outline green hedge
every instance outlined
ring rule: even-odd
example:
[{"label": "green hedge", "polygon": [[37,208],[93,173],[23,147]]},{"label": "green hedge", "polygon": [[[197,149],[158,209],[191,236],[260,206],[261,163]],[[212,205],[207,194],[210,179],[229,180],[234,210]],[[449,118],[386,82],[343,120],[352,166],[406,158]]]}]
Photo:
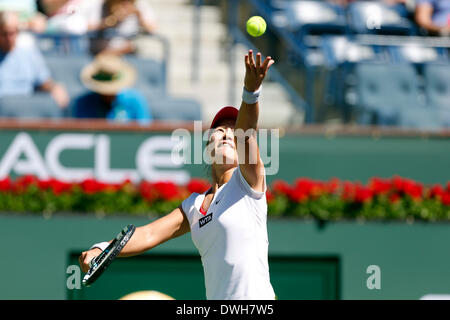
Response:
[{"label": "green hedge", "polygon": [[[450,182],[445,186],[439,185],[425,186],[418,182],[396,176],[390,179],[373,178],[365,185],[358,182],[342,181],[335,178],[328,181],[316,181],[306,178],[299,178],[292,185],[282,181],[275,181],[267,190],[268,212],[269,216],[286,217],[312,218],[320,220],[359,219],[392,220],[411,220],[416,219],[434,221],[450,220]],[[168,182],[142,182],[137,184],[127,181],[117,184],[107,184],[91,179],[76,183],[69,183],[56,180],[40,180],[31,176],[24,176],[14,180],[7,178],[0,181],[0,212],[32,213],[48,215],[64,212],[91,213],[103,215],[126,214],[132,215],[159,216],[168,213],[177,207],[192,192],[205,192],[210,186],[207,181],[200,179],[193,179],[186,185],[181,186]]]}]

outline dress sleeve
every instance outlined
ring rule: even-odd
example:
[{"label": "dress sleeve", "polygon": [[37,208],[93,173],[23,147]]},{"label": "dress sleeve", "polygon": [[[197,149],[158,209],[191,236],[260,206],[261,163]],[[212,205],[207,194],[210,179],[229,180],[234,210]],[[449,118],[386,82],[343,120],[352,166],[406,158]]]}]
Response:
[{"label": "dress sleeve", "polygon": [[261,199],[265,194],[267,190],[265,168],[264,171],[264,190],[263,192],[254,190],[248,183],[243,176],[240,170],[240,167],[237,167],[236,171],[238,182],[244,192],[251,197],[257,199]]},{"label": "dress sleeve", "polygon": [[181,205],[183,211],[190,224],[192,224],[192,219],[195,200],[197,195],[196,193],[192,193],[189,197],[184,200]]}]

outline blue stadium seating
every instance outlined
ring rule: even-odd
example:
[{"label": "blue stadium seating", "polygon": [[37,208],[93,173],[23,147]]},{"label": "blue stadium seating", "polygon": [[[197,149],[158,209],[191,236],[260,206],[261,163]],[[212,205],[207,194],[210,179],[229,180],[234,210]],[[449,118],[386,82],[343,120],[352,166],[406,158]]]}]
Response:
[{"label": "blue stadium seating", "polygon": [[375,64],[361,63],[356,66],[358,101],[358,105],[360,108],[360,114],[359,123],[364,124],[393,125],[422,129],[437,129],[440,125],[437,113],[431,108],[427,108],[425,104],[420,100],[420,96],[417,76],[413,67],[408,64]]},{"label": "blue stadium seating", "polygon": [[355,40],[347,36],[321,36],[321,48],[325,56],[326,73],[324,102],[340,109],[344,121],[348,122],[351,118],[353,90],[355,84],[353,80],[354,68],[357,63],[366,62],[388,63],[385,47],[381,46],[360,44]]},{"label": "blue stadium seating", "polygon": [[424,71],[426,85],[425,85],[427,104],[438,113],[440,119],[443,126],[450,127],[450,65],[448,64],[443,65],[435,64],[427,64]]},{"label": "blue stadium seating", "polygon": [[[167,40],[160,36],[153,37],[162,44],[165,55],[161,62],[132,55],[128,55],[124,57],[127,62],[134,66],[138,73],[138,78],[134,87],[142,93],[147,99],[154,118],[158,120],[172,120],[177,121],[202,120],[202,107],[196,100],[170,97],[166,90],[166,58],[169,49]],[[63,84],[66,88],[73,102],[80,95],[89,90],[81,83],[80,74],[83,68],[92,61],[93,57],[89,51],[89,40],[92,35],[82,36],[63,34],[36,34],[37,44],[43,54],[54,80]],[[72,104],[65,110],[60,109],[48,94],[39,93],[32,96],[13,96],[0,99],[0,117],[37,118],[56,118],[72,116]]]},{"label": "blue stadium seating", "polygon": [[91,57],[87,55],[70,55],[66,56],[54,55],[45,55],[45,60],[50,70],[52,77],[55,81],[63,83],[67,90],[69,94],[72,98],[77,96],[86,90],[86,89],[81,82],[80,77],[81,69],[92,61]]},{"label": "blue stadium seating", "polygon": [[301,39],[306,35],[317,34],[343,34],[347,32],[347,25],[344,12],[341,7],[325,2],[305,0],[300,0],[296,1],[285,1],[277,3],[278,13],[277,11],[274,18],[280,20],[284,15],[285,27]]},{"label": "blue stadium seating", "polygon": [[150,59],[146,59],[139,57],[131,55],[125,56],[125,60],[129,63],[134,66],[138,74],[138,78],[134,88],[141,90],[146,90],[144,89],[153,90],[156,92],[166,93],[166,67],[164,63],[160,62]]},{"label": "blue stadium seating", "polygon": [[164,96],[156,96],[154,95],[150,96],[146,95],[151,109],[152,114],[155,120],[174,121],[189,121],[202,120],[202,108],[200,103],[192,99],[180,98],[176,98]]},{"label": "blue stadium seating", "polygon": [[[448,42],[429,38],[423,41],[418,37],[407,40],[409,36],[418,35],[418,28],[411,18],[411,12],[402,4],[388,5],[382,1],[352,1],[349,5],[340,7],[323,0],[249,0],[255,13],[267,18],[273,34],[278,37],[277,41],[283,45],[286,57],[294,57],[295,62],[287,62],[289,67],[293,66],[301,71],[301,79],[304,83],[303,91],[307,102],[315,108],[332,107],[341,109],[344,122],[352,121],[353,117],[353,107],[360,111],[358,120],[360,124],[398,125],[407,127],[435,129],[441,125],[450,125],[443,120],[450,118],[448,85],[444,85],[444,81],[450,82],[444,75],[444,70],[439,74],[429,71],[425,74],[424,68],[431,64],[436,64],[450,66]],[[324,84],[325,94],[315,88],[316,83]],[[287,74],[289,81],[295,85],[297,79]],[[432,74],[438,85],[433,85],[429,78]],[[324,76],[324,80],[317,81],[317,76]],[[291,72],[289,68],[285,68],[287,73]]]},{"label": "blue stadium seating", "polygon": [[[73,103],[76,98],[88,90],[81,82],[80,78],[80,74],[83,67],[91,62],[93,57],[85,55],[47,55],[46,61],[55,80],[64,84],[67,89]],[[153,60],[140,58],[133,56],[126,56],[125,60],[135,67],[138,72],[138,78],[136,83],[133,87],[137,89],[147,96],[152,97],[158,96],[158,99],[166,94],[165,89],[165,70],[161,63]],[[65,113],[68,116],[72,116],[72,104]]]},{"label": "blue stadium seating", "polygon": [[[91,62],[93,58],[87,55],[70,55],[66,56],[54,55],[48,55],[45,58],[52,75],[55,80],[64,83],[67,87],[70,93],[77,95],[86,90],[80,80],[80,75],[82,68]],[[165,70],[159,62],[153,60],[140,58],[133,56],[126,56],[124,59],[136,68],[138,74],[138,78],[135,87],[139,89],[142,88],[151,88],[157,91],[165,92]]]},{"label": "blue stadium seating", "polygon": [[5,96],[0,99],[0,117],[23,118],[53,118],[55,119],[64,117],[64,111],[60,108],[49,94],[45,93],[38,93],[31,96],[24,95],[16,96]]}]

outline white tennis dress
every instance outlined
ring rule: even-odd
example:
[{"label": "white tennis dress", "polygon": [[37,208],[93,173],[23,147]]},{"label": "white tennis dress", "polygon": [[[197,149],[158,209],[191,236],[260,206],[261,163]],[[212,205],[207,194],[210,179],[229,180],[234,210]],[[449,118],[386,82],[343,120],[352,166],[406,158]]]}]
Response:
[{"label": "white tennis dress", "polygon": [[203,214],[200,209],[206,194],[192,193],[182,204],[183,210],[189,220],[192,240],[199,251],[204,269],[206,296],[208,300],[241,300],[246,299],[271,300],[275,299],[275,294],[270,281],[268,261],[267,206],[265,192],[258,192],[251,188],[237,167],[234,171],[230,180],[217,190],[207,212]]}]

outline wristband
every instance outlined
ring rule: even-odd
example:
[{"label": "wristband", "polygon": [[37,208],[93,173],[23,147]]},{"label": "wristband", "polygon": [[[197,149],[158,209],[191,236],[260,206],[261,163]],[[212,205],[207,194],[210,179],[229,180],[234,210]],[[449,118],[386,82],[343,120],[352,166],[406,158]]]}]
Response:
[{"label": "wristband", "polygon": [[97,248],[101,250],[102,251],[103,251],[109,246],[109,242],[102,242],[100,243],[95,244],[89,249],[91,250],[95,248]]},{"label": "wristband", "polygon": [[262,86],[260,86],[257,90],[253,92],[247,91],[245,87],[243,88],[242,101],[247,104],[254,104],[258,102],[258,100],[261,90]]}]

